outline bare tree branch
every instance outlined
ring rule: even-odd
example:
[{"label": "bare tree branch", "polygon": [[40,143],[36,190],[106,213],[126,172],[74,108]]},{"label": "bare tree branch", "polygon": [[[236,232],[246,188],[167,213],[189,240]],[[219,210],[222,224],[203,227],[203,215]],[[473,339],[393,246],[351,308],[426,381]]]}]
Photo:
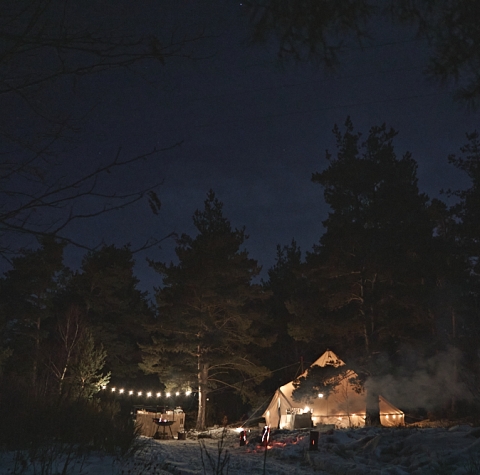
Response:
[{"label": "bare tree branch", "polygon": [[[76,140],[88,116],[85,111],[74,114],[56,98],[58,91],[71,96],[76,89],[78,81],[85,77],[115,71],[135,72],[136,65],[157,63],[163,66],[167,59],[175,57],[190,58],[195,56],[193,46],[200,40],[206,38],[204,31],[197,29],[186,34],[162,32],[162,25],[151,32],[137,24],[115,1],[80,5],[64,0],[18,0],[4,4],[0,18],[0,140],[0,254],[8,260],[8,254],[18,247],[15,236],[56,234],[58,238],[83,248],[90,248],[68,235],[68,229],[71,224],[130,206],[145,198],[153,212],[158,214],[161,204],[155,192],[163,182],[148,181],[133,191],[105,191],[104,180],[113,172],[140,166],[143,161],[150,160],[162,153],[179,146],[180,142],[145,153],[130,155],[123,155],[120,148],[114,157],[82,172],[74,173],[66,163],[66,152]],[[146,241],[139,249],[150,247],[166,238]],[[83,108],[91,109],[91,105],[84,103]],[[96,8],[101,8],[101,14],[96,14]]]}]

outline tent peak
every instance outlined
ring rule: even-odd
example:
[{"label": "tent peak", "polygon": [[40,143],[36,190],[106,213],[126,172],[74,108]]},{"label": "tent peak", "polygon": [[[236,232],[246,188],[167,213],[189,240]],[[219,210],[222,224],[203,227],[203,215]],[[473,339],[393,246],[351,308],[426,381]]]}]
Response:
[{"label": "tent peak", "polygon": [[336,367],[340,366],[344,366],[345,364],[334,352],[328,349],[327,349],[322,356],[315,361],[312,366],[316,365],[317,366],[324,367],[328,365]]}]

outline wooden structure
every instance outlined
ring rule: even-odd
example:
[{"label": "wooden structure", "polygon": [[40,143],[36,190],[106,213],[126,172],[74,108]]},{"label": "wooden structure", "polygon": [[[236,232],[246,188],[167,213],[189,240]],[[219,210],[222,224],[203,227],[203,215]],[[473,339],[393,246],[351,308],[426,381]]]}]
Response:
[{"label": "wooden structure", "polygon": [[165,410],[162,412],[155,412],[150,410],[140,409],[136,410],[136,422],[139,432],[139,434],[147,437],[164,438],[173,438],[178,437],[178,434],[184,432],[185,415],[182,409],[178,407],[174,410]]}]

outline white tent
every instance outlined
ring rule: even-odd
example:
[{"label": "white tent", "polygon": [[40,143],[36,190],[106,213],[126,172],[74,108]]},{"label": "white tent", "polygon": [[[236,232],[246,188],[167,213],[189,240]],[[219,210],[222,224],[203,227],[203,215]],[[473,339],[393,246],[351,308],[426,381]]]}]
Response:
[{"label": "white tent", "polygon": [[[365,393],[359,394],[351,387],[348,380],[357,375],[350,369],[343,379],[327,397],[321,393],[307,404],[294,400],[292,394],[294,389],[293,380],[277,390],[263,415],[268,426],[276,428],[289,429],[327,424],[333,424],[337,427],[360,427],[365,425],[366,408]],[[380,396],[379,399],[381,424],[385,426],[404,425],[404,413]],[[346,364],[328,349],[312,366],[316,365],[322,367],[327,365],[340,366]]]}]

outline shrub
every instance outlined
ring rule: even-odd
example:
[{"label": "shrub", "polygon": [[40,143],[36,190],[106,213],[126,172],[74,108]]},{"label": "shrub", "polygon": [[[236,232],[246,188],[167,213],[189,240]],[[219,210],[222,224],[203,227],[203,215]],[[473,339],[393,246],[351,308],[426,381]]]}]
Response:
[{"label": "shrub", "polygon": [[108,401],[103,401],[97,398],[73,400],[63,400],[41,399],[13,390],[2,396],[0,404],[0,411],[3,415],[0,419],[0,445],[10,450],[23,449],[29,449],[43,445],[55,443],[69,444],[73,446],[79,451],[100,450],[112,453],[117,452],[126,453],[137,436],[134,422],[129,414],[122,413],[118,404]]}]

